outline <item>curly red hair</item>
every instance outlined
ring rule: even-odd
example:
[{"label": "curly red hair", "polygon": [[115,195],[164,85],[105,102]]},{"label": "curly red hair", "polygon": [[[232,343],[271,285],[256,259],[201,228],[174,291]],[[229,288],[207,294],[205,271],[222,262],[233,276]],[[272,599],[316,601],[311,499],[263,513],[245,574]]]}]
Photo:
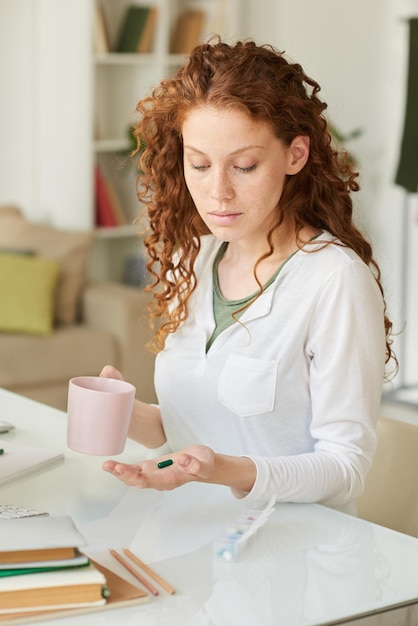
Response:
[{"label": "curly red hair", "polygon": [[[134,131],[138,148],[132,153],[140,171],[137,186],[138,197],[145,210],[149,232],[144,242],[150,257],[148,268],[155,282],[148,288],[156,290],[150,318],[161,318],[161,325],[154,338],[153,346],[156,351],[162,349],[166,335],[175,331],[188,316],[188,300],[196,285],[194,263],[199,252],[201,236],[209,232],[198,213],[186,185],[183,172],[182,124],[188,111],[201,105],[234,108],[247,113],[252,119],[268,123],[278,138],[288,147],[296,136],[309,136],[311,153],[302,171],[286,179],[278,210],[277,228],[285,215],[293,216],[297,235],[305,225],[329,231],[345,245],[353,249],[372,270],[383,295],[379,268],[373,257],[371,246],[354,224],[351,193],[359,189],[356,173],[349,158],[335,150],[324,114],[327,106],[318,96],[320,85],[306,75],[299,64],[289,62],[282,53],[268,45],[259,46],[249,40],[230,45],[217,39],[194,48],[185,65],[172,77],[164,80],[147,96],[138,103],[139,121]],[[392,356],[390,334],[392,325],[386,314],[384,319],[387,341],[387,362]],[[273,247],[271,231],[268,236],[271,254]]]}]

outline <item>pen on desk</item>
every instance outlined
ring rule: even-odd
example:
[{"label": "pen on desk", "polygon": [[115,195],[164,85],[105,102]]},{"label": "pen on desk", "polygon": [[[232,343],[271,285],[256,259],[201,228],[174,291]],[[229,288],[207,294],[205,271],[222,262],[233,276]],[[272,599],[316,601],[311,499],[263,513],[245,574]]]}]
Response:
[{"label": "pen on desk", "polygon": [[172,587],[152,569],[138,558],[138,557],[129,550],[127,549],[122,550],[127,556],[156,582],[166,591],[170,594],[175,594],[175,589]]},{"label": "pen on desk", "polygon": [[155,596],[159,595],[159,591],[150,583],[133,568],[123,557],[118,554],[115,550],[109,549],[110,554],[127,570],[147,589]]}]

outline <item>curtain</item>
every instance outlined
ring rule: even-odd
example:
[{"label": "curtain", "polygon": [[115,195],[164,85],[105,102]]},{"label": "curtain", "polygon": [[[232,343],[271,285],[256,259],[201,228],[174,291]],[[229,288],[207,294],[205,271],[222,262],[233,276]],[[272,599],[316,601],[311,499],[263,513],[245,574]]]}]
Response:
[{"label": "curtain", "polygon": [[408,191],[416,194],[418,185],[418,17],[409,20],[409,55],[407,85],[407,93],[403,134],[401,149],[395,183],[403,187]]}]

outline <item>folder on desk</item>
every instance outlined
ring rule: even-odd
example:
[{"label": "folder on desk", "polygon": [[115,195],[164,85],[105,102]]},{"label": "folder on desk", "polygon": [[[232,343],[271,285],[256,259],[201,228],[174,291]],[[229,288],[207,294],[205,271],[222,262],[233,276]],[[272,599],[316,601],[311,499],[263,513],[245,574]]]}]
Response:
[{"label": "folder on desk", "polygon": [[60,451],[48,449],[19,445],[8,441],[0,439],[0,449],[5,450],[0,456],[0,485],[17,479],[25,475],[36,471],[52,463],[54,463],[64,458],[64,454]]}]

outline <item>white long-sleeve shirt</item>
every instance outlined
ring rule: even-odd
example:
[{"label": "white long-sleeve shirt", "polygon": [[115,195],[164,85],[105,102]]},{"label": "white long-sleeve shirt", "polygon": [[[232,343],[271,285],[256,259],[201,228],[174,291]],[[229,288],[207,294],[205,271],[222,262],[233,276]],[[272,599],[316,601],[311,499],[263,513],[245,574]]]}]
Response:
[{"label": "white long-sleeve shirt", "polygon": [[370,269],[351,249],[334,244],[323,247],[323,240],[334,240],[330,233],[324,233],[305,251],[299,251],[285,264],[272,285],[245,311],[240,320],[221,333],[207,352],[205,347],[214,329],[212,266],[221,242],[211,235],[203,237],[201,249],[195,267],[198,283],[190,301],[189,317],[174,334],[168,336],[165,348],[157,357],[155,383],[168,444],[173,451],[198,443],[208,445],[219,453],[251,457],[257,468],[256,480],[250,494],[238,494],[250,501],[270,498],[273,494],[278,501],[317,502],[338,506],[351,502],[361,493],[376,447],[375,429],[384,375],[385,339],[382,296]]}]

